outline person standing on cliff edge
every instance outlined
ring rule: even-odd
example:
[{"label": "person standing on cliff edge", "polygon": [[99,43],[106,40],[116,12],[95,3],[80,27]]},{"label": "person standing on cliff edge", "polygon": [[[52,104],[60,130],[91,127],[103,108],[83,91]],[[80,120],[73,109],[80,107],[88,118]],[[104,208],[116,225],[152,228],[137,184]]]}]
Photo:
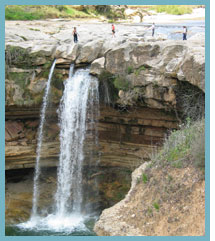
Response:
[{"label": "person standing on cliff edge", "polygon": [[115,37],[115,27],[113,23],[112,26],[112,37]]},{"label": "person standing on cliff edge", "polygon": [[153,23],[152,26],[152,37],[154,37],[155,29],[155,23]]},{"label": "person standing on cliff edge", "polygon": [[73,33],[74,39],[74,43],[77,43],[78,41],[78,35],[76,27],[74,27]]},{"label": "person standing on cliff edge", "polygon": [[183,26],[183,40],[187,40],[187,27],[185,26]]},{"label": "person standing on cliff edge", "polygon": [[155,23],[153,23],[148,29],[147,27],[147,31],[152,29],[152,37],[154,37],[155,31]]}]

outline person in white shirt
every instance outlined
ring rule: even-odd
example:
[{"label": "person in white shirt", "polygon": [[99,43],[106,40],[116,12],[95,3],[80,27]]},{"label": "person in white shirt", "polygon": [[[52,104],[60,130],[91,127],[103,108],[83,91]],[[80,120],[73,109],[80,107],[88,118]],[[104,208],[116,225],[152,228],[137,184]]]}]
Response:
[{"label": "person in white shirt", "polygon": [[183,26],[183,40],[187,40],[187,27],[185,26]]},{"label": "person in white shirt", "polygon": [[155,29],[155,23],[153,23],[152,28],[152,37],[154,37]]}]

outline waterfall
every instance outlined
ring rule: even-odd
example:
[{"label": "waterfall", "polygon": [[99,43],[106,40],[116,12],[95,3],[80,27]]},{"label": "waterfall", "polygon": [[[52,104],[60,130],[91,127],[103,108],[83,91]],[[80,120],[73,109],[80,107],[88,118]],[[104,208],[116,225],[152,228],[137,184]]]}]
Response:
[{"label": "waterfall", "polygon": [[85,188],[84,196],[85,200],[85,208],[84,212],[92,214],[98,212],[97,207],[93,204],[87,201],[88,200],[92,199],[93,195],[94,199],[99,200],[99,196],[98,175],[98,165],[100,160],[99,151],[98,127],[97,125],[98,119],[99,114],[100,116],[99,105],[99,100],[98,81],[95,79],[91,81],[91,86],[89,94],[88,108],[87,117],[87,133],[85,138],[86,140],[86,149],[88,150],[87,155],[87,162],[88,168],[91,172],[91,173],[94,172],[94,174],[90,174],[90,172],[89,171],[85,172],[85,179],[90,180],[91,184],[94,188],[92,189],[94,189],[93,193],[90,192],[88,187]]},{"label": "waterfall", "polygon": [[[89,69],[77,69],[73,75],[73,65],[70,66],[69,77],[64,83],[64,90],[58,110],[60,133],[59,137],[60,141],[60,145],[59,162],[57,172],[57,188],[54,197],[54,202],[50,209],[52,213],[47,211],[45,217],[37,215],[37,205],[38,189],[37,185],[39,173],[39,164],[37,164],[35,177],[34,198],[34,207],[33,211],[34,216],[27,222],[18,226],[26,229],[49,230],[56,232],[62,232],[71,233],[78,230],[89,231],[84,222],[91,219],[94,214],[93,209],[88,203],[90,196],[89,190],[84,189],[83,180],[83,168],[85,161],[89,169],[92,163],[97,167],[99,156],[94,162],[93,152],[98,146],[98,141],[97,120],[99,113],[98,79],[89,74]],[[97,189],[93,196],[98,195],[98,185],[95,177],[94,187]],[[91,146],[86,155],[84,150],[86,142]],[[42,140],[42,126],[39,130],[41,136],[38,140]],[[41,116],[41,123],[44,123],[45,117]],[[45,106],[42,112],[45,116]],[[41,142],[39,148],[41,148],[42,141]],[[90,137],[86,140],[86,136]]]},{"label": "waterfall", "polygon": [[[66,80],[64,92],[60,105],[60,155],[58,171],[57,187],[57,191],[55,199],[56,203],[56,213],[62,216],[64,216],[72,210],[78,213],[81,213],[82,197],[82,169],[84,156],[83,151],[83,147],[86,129],[86,117],[88,96],[90,84],[90,79],[86,70],[77,70],[73,77]],[[71,189],[72,191],[73,205],[71,205]]]},{"label": "waterfall", "polygon": [[[60,153],[57,184],[57,191],[55,196],[56,208],[56,214],[60,216],[65,216],[72,211],[73,213],[80,214],[85,211],[83,206],[82,168],[83,170],[84,152],[83,148],[87,127],[86,117],[89,116],[91,128],[91,130],[96,130],[95,125],[95,116],[99,114],[94,112],[98,109],[98,83],[95,77],[89,76],[89,70],[80,69],[76,71],[74,75],[68,78],[65,83],[64,93],[62,97],[59,110],[60,116]],[[96,132],[94,136],[98,136]],[[70,200],[72,195],[72,201]]]},{"label": "waterfall", "polygon": [[42,106],[40,114],[40,123],[38,131],[37,143],[36,156],[36,160],[34,178],[33,192],[32,207],[32,212],[31,216],[33,217],[37,216],[38,203],[39,189],[38,184],[40,173],[40,164],[41,150],[43,139],[43,127],[44,127],[46,111],[48,103],[48,99],[50,90],[50,86],[52,77],[54,70],[56,62],[56,60],[55,59],[51,67],[48,79],[45,90],[45,93],[44,93]]}]

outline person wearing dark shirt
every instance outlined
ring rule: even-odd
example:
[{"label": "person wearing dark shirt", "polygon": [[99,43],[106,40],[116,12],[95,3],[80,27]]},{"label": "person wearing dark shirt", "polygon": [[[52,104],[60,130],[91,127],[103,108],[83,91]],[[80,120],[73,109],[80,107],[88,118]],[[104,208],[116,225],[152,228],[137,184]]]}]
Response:
[{"label": "person wearing dark shirt", "polygon": [[74,43],[77,43],[78,41],[78,35],[76,27],[74,27],[73,33],[74,39]]}]

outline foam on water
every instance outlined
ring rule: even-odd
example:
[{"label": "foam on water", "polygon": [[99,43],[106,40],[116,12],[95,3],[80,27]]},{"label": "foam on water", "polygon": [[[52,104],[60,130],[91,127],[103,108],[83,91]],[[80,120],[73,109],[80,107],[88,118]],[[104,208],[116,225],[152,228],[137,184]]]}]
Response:
[{"label": "foam on water", "polygon": [[24,223],[18,224],[17,227],[21,229],[28,230],[40,231],[44,231],[48,230],[53,232],[70,233],[77,231],[89,231],[89,230],[84,223],[88,218],[87,216],[82,216],[78,213],[74,213],[66,215],[63,216],[58,214],[50,214],[46,217],[42,217],[38,216],[33,217],[28,221]]}]

